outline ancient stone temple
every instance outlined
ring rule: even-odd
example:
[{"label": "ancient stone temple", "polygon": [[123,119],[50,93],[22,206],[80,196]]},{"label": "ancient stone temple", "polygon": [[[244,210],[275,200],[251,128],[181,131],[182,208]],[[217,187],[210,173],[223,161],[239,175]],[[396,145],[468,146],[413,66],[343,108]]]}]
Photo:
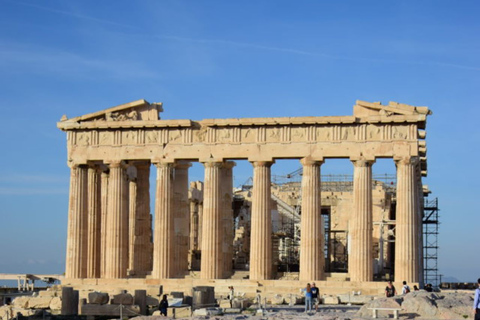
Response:
[{"label": "ancient stone temple", "polygon": [[[389,158],[396,163],[395,242],[391,254],[395,281],[421,282],[422,267],[422,235],[421,228],[423,191],[421,178],[426,175],[426,117],[431,113],[427,107],[417,107],[391,102],[387,105],[357,101],[352,116],[184,120],[161,120],[162,104],[140,100],[101,111],[69,119],[65,115],[56,126],[67,133],[68,163],[71,170],[66,265],[66,283],[78,284],[129,283],[137,286],[174,283],[218,283],[219,279],[234,278],[235,262],[240,258],[247,262],[245,281],[269,284],[277,278],[274,261],[279,254],[273,252],[272,210],[276,204],[272,199],[281,197],[272,186],[271,169],[277,159],[298,159],[303,171],[298,189],[301,194],[299,265],[298,277],[301,282],[316,280],[328,287],[328,271],[324,249],[325,230],[322,221],[321,167],[326,159],[346,158],[352,162],[353,179],[350,215],[348,219],[348,280],[356,289],[374,281],[373,209],[375,185],[371,174],[377,158]],[[233,215],[233,172],[236,160],[248,160],[252,165],[252,186],[249,211],[247,256],[234,256],[236,239]],[[189,182],[188,172],[192,162],[201,162],[204,167],[205,177],[203,182]],[[156,175],[155,191],[150,194],[152,168]],[[199,269],[200,273],[192,276],[191,270]],[[370,288],[383,288],[381,283]]]}]

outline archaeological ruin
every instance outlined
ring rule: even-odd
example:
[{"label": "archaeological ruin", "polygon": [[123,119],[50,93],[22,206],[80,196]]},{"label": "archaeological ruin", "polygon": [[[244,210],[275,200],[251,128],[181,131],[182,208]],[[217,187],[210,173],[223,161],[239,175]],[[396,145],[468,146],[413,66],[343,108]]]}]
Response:
[{"label": "archaeological ruin", "polygon": [[[166,293],[172,290],[188,292],[193,286],[210,285],[222,292],[231,284],[249,296],[261,292],[267,296],[279,292],[296,292],[307,282],[316,281],[322,293],[343,293],[355,290],[376,295],[383,292],[386,280],[406,281],[413,285],[423,282],[422,219],[424,194],[429,192],[421,180],[427,173],[426,140],[426,118],[432,112],[427,108],[392,102],[386,104],[357,101],[350,116],[184,120],[165,120],[160,118],[162,104],[139,100],[101,111],[69,119],[65,115],[56,126],[67,133],[68,164],[71,170],[65,279],[61,283],[79,288],[108,286],[118,288],[140,288],[156,294],[160,285]],[[352,179],[321,179],[321,167],[326,159],[349,159],[352,164]],[[272,178],[271,168],[278,159],[298,159],[301,168],[284,179]],[[252,180],[240,188],[232,186],[236,160],[248,160],[252,166]],[[372,176],[376,159],[390,158],[396,164],[396,175],[388,181]],[[204,165],[204,181],[189,181],[189,169],[194,161]],[[155,170],[156,181],[150,181],[151,170]]]}]

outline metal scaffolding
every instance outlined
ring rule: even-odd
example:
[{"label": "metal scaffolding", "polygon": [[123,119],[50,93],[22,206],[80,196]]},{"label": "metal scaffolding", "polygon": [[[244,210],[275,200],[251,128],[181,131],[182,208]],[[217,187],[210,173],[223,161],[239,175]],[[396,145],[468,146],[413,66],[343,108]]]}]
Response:
[{"label": "metal scaffolding", "polygon": [[438,269],[438,248],[439,220],[439,216],[438,197],[431,200],[425,197],[424,202],[423,231],[424,239],[423,247],[424,253],[424,282],[425,284],[429,283],[436,287],[440,284]]}]

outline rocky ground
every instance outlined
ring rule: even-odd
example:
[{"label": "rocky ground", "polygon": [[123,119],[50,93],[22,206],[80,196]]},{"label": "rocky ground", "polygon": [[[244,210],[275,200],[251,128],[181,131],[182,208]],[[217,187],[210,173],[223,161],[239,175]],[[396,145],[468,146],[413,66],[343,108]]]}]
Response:
[{"label": "rocky ground", "polygon": [[[357,320],[372,319],[372,310],[368,309],[374,307],[386,307],[400,308],[400,319],[417,319],[421,320],[432,319],[473,319],[473,291],[447,291],[435,293],[430,293],[423,291],[410,293],[406,295],[389,298],[380,297],[361,306],[333,305],[320,305],[318,312],[305,313],[302,305],[296,305],[291,307],[286,305],[268,306],[263,314],[255,314],[256,308],[252,307],[239,313],[219,315],[194,316],[187,319],[202,320],[217,320],[269,319],[294,319]],[[5,320],[10,319],[19,312],[24,316],[36,317],[43,317],[43,310],[50,312],[60,310],[61,301],[56,292],[46,292],[36,297],[24,297],[15,299],[12,305],[0,307],[0,318]],[[138,320],[160,320],[166,318],[159,316],[140,316],[131,319]],[[379,319],[393,318],[392,312],[386,313],[379,312]]]}]

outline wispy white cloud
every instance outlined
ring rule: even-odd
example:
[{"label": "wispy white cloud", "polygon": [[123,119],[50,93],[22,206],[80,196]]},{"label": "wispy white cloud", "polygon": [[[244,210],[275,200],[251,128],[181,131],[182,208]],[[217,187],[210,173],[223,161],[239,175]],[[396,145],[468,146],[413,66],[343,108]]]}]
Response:
[{"label": "wispy white cloud", "polygon": [[87,58],[74,53],[50,49],[50,48],[27,46],[11,43],[0,52],[0,66],[11,67],[17,65],[16,72],[21,72],[21,70],[55,73],[67,76],[71,75],[77,77],[82,76],[90,78],[94,78],[103,77],[119,79],[158,78],[161,76],[142,64],[141,62],[110,59],[99,59]]},{"label": "wispy white cloud", "polygon": [[[27,6],[55,13],[102,24],[131,29],[134,33],[128,33],[131,37],[135,33],[139,36],[144,37],[146,36],[166,40],[178,41],[191,43],[214,44],[234,46],[248,48],[278,52],[322,58],[327,59],[346,60],[350,61],[367,62],[396,64],[415,65],[427,65],[468,70],[473,71],[480,71],[480,67],[475,66],[447,63],[440,61],[429,61],[390,59],[364,58],[356,56],[349,56],[335,55],[322,52],[317,52],[301,50],[297,49],[242,42],[220,39],[196,38],[183,37],[171,35],[165,35],[155,34],[151,35],[140,33],[141,29],[138,27],[124,23],[120,23],[113,21],[67,11],[35,4],[17,1],[3,0],[9,2],[20,5]],[[104,68],[113,72],[118,71],[118,65],[113,64],[109,61],[99,61],[86,59],[79,57],[75,57],[81,65],[97,68]],[[135,72],[134,74],[138,76],[149,76],[149,71],[144,75]],[[154,75],[150,71],[150,77]],[[55,56],[53,59],[59,58]],[[53,62],[57,60],[49,60]],[[127,66],[126,70],[130,69]]]}]

